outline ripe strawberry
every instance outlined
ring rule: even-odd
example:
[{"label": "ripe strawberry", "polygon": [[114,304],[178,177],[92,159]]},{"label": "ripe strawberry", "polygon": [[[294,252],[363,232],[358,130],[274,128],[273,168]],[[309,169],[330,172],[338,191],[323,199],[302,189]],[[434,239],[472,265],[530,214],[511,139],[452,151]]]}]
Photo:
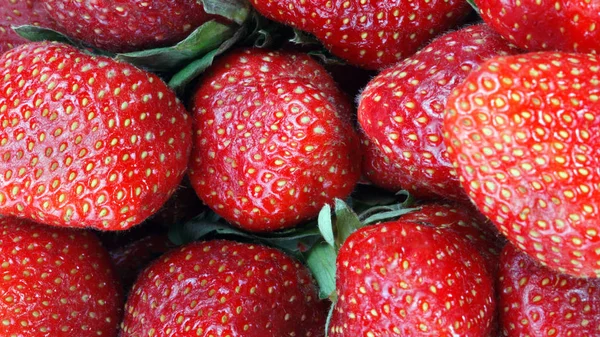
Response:
[{"label": "ripe strawberry", "polygon": [[533,260],[510,245],[507,245],[501,254],[501,276],[499,282],[499,308],[503,329],[503,336],[560,337],[574,336],[583,337],[600,336],[600,279],[593,279],[575,278],[557,273],[539,265]]},{"label": "ripe strawberry", "polygon": [[361,169],[363,176],[376,186],[394,192],[402,191],[405,186],[418,194],[418,191],[413,183],[407,183],[406,177],[402,177],[402,173],[378,147],[378,146],[369,140],[368,137],[361,132],[360,134],[361,148],[363,156]]},{"label": "ripe strawberry", "polygon": [[280,336],[323,336],[326,313],[326,302],[320,302],[309,271],[297,262],[274,248],[226,241],[196,242],[167,254],[144,271],[135,285],[126,305],[126,313],[122,327],[123,337],[170,336],[182,337],[201,336],[243,336],[247,337]]},{"label": "ripe strawberry", "polygon": [[53,28],[55,24],[52,19],[50,19],[42,5],[41,0],[0,0],[0,55],[15,46],[28,42],[13,31],[11,27],[29,24],[44,27]]},{"label": "ripe strawberry", "polygon": [[203,201],[226,220],[251,231],[269,231],[293,226],[317,215],[321,207],[335,198],[344,198],[352,191],[360,174],[359,143],[351,122],[349,103],[323,68],[306,54],[275,52],[252,49],[232,53],[218,61],[203,79],[194,97],[195,145],[190,166],[190,177],[195,190]]},{"label": "ripe strawberry", "polygon": [[[443,35],[413,56],[384,71],[370,82],[360,98],[358,113],[359,122],[370,141],[377,145],[394,166],[397,181],[407,190],[421,198],[443,197],[448,199],[467,200],[446,153],[446,147],[443,142],[442,130],[443,112],[447,97],[453,88],[484,60],[497,55],[507,54],[515,51],[486,25],[478,25]],[[440,59],[446,60],[440,64]]]},{"label": "ripe strawberry", "polygon": [[43,2],[49,14],[59,24],[59,29],[68,35],[98,48],[114,52],[123,52],[147,49],[171,45],[182,40],[196,28],[214,17],[207,14],[201,1],[172,0],[168,1],[156,0],[93,1],[65,0],[39,0]]},{"label": "ripe strawberry", "polygon": [[452,336],[477,337],[487,337],[491,330],[495,307],[493,281],[486,269],[483,258],[460,238],[449,231],[402,221],[396,221],[373,226],[364,227],[353,233],[341,247],[337,259],[337,301],[331,320],[329,337],[348,336],[426,336],[447,337]]},{"label": "ripe strawberry", "polygon": [[526,1],[486,0],[473,0],[479,8],[480,14],[483,20],[509,41],[522,48],[534,51],[545,50],[556,50],[568,52],[593,53],[600,53],[600,2],[587,0]]},{"label": "ripe strawberry", "polygon": [[414,2],[399,0],[388,1],[340,0],[321,2],[298,0],[273,1],[269,0],[252,0],[251,2],[260,13],[269,18],[295,27],[313,34],[334,54],[355,65],[370,69],[381,69],[411,55],[436,35],[454,26],[465,18],[471,9],[466,2],[457,0],[437,1],[421,0]]},{"label": "ripe strawberry", "polygon": [[112,268],[108,254],[97,239],[90,233],[47,227],[12,218],[0,218],[0,292],[2,297],[0,301],[0,335],[8,337],[16,336],[37,337],[51,336],[56,337],[88,337],[97,336],[116,337],[123,300],[116,276]]},{"label": "ripe strawberry", "polygon": [[74,227],[92,227],[105,230],[125,229],[139,223],[160,208],[173,192],[184,174],[191,145],[191,122],[175,96],[158,77],[124,63],[119,63],[107,58],[90,56],[72,47],[56,43],[32,43],[12,49],[0,58],[0,76],[3,80],[0,86],[0,214],[29,218],[46,224]]},{"label": "ripe strawberry", "polygon": [[600,59],[591,55],[541,52],[517,56],[501,57],[490,60],[468,76],[449,99],[445,121],[446,140],[452,160],[458,168],[462,185],[483,214],[490,218],[500,230],[514,244],[550,268],[577,276],[600,276],[600,229],[597,222],[600,199],[597,151],[600,144],[596,136],[600,131],[600,121],[595,114],[600,108]]}]

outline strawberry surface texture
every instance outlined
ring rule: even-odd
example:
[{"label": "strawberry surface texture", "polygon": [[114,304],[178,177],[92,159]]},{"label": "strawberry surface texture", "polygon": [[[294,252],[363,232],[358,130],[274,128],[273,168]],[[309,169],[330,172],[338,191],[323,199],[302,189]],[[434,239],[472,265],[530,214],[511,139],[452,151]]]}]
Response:
[{"label": "strawberry surface texture", "polygon": [[21,37],[13,31],[12,26],[26,25],[26,24],[50,28],[55,28],[55,23],[48,15],[43,6],[41,0],[2,0],[0,3],[0,54],[18,45],[28,42],[27,40]]}]

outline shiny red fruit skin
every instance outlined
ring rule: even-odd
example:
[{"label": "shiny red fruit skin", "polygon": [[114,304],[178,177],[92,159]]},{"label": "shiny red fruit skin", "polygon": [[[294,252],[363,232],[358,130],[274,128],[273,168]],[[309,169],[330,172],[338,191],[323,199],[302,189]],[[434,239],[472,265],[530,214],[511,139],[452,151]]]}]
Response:
[{"label": "shiny red fruit skin", "polygon": [[95,47],[113,52],[124,52],[148,49],[175,44],[189,35],[194,29],[214,18],[206,13],[200,1],[172,0],[167,1],[155,0],[88,1],[72,0],[39,0],[43,2],[49,14],[59,24],[59,30],[71,37],[85,42]]},{"label": "shiny red fruit skin", "polygon": [[394,64],[400,60],[411,55],[438,34],[454,26],[464,19],[471,9],[466,2],[455,0],[418,0],[414,1],[398,0],[381,1],[377,0],[335,0],[324,2],[293,0],[274,1],[268,0],[251,0],[252,5],[264,16],[308,32],[315,36],[334,54],[357,66],[369,69],[381,69]]},{"label": "shiny red fruit skin", "polygon": [[121,289],[107,252],[93,234],[87,232],[43,226],[12,218],[0,218],[0,295],[0,315],[2,322],[0,329],[0,336],[37,337],[94,337],[98,336],[115,337],[121,317],[123,301]]},{"label": "shiny red fruit skin", "polygon": [[449,99],[444,124],[446,140],[452,160],[458,168],[462,185],[482,213],[492,220],[499,229],[516,246],[552,269],[576,276],[600,277],[600,228],[597,221],[599,215],[600,193],[598,189],[600,182],[598,155],[600,123],[597,113],[600,109],[600,59],[591,55],[541,52],[493,59],[485,63],[481,69],[470,74]]},{"label": "shiny red fruit skin", "polygon": [[29,42],[21,37],[12,30],[12,26],[29,25],[33,25],[50,28],[55,28],[55,23],[50,18],[42,5],[41,0],[0,0],[0,55],[13,47]]},{"label": "shiny red fruit skin", "polygon": [[165,337],[232,336],[257,337],[272,336],[323,336],[327,307],[325,302],[320,301],[309,271],[298,262],[275,249],[263,246],[220,240],[215,241],[197,242],[166,254],[144,271],[136,283],[126,305],[126,313],[122,327],[123,337],[135,337],[158,336]]},{"label": "shiny red fruit skin", "polygon": [[521,48],[532,51],[557,51],[587,53],[600,53],[600,3],[596,1],[582,0],[532,1],[506,0],[474,0],[484,21],[509,41]]},{"label": "shiny red fruit skin", "polygon": [[395,335],[404,336],[424,336],[448,337],[452,336],[487,337],[490,332],[495,311],[495,304],[493,278],[487,272],[484,260],[475,249],[466,244],[461,238],[446,230],[400,220],[362,228],[351,235],[340,249],[337,259],[337,300],[329,328],[329,337],[373,336],[378,337]]},{"label": "shiny red fruit skin", "polygon": [[575,336],[582,337],[592,337],[600,335],[600,279],[590,278],[576,278],[556,272],[541,266],[532,259],[511,245],[507,245],[501,255],[501,275],[499,281],[499,309],[501,318],[504,337],[519,337],[523,336],[540,337],[544,336],[563,337]]},{"label": "shiny red fruit skin", "polygon": [[[359,99],[358,118],[360,125],[369,139],[389,160],[389,164],[382,165],[372,164],[372,168],[382,167],[381,175],[390,175],[389,165],[395,166],[391,169],[396,177],[393,182],[398,184],[419,198],[443,198],[451,200],[464,201],[468,199],[460,185],[454,169],[447,155],[442,133],[442,126],[444,109],[448,95],[469,73],[485,60],[494,56],[517,52],[497,34],[486,25],[477,25],[446,34],[438,38],[411,57],[383,71],[368,84]],[[370,175],[375,176],[378,172]]]},{"label": "shiny red fruit skin", "polygon": [[31,43],[12,49],[0,58],[0,77],[4,79],[0,85],[0,214],[17,216],[52,225],[70,227],[91,227],[103,230],[124,230],[140,222],[158,210],[178,186],[186,169],[191,147],[191,120],[173,92],[156,76],[124,63],[116,62],[108,58],[91,56],[72,47],[56,43]]},{"label": "shiny red fruit skin", "polygon": [[271,231],[294,226],[317,215],[321,207],[335,198],[344,198],[351,193],[360,175],[360,152],[358,138],[351,122],[351,108],[345,96],[340,92],[332,79],[321,66],[305,54],[278,52],[250,49],[231,53],[215,64],[201,82],[193,97],[194,125],[194,144],[189,176],[194,188],[202,200],[217,213],[230,222],[249,231]]},{"label": "shiny red fruit skin", "polygon": [[376,186],[392,192],[400,192],[406,185],[406,180],[405,179],[390,159],[380,150],[378,146],[369,140],[368,138],[363,132],[360,133],[361,151],[363,155],[361,170],[364,178],[365,178],[371,183]]}]

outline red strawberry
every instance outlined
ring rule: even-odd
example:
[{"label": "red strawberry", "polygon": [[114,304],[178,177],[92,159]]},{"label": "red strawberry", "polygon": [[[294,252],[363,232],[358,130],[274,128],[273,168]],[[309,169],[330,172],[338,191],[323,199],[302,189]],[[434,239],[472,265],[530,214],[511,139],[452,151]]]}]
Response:
[{"label": "red strawberry", "polygon": [[47,337],[87,337],[98,336],[115,337],[120,319],[122,303],[121,291],[107,252],[93,235],[89,233],[43,226],[12,218],[0,218],[0,294],[0,336]]},{"label": "red strawberry", "polygon": [[578,276],[600,276],[600,241],[598,219],[600,199],[600,178],[597,152],[600,142],[596,135],[600,133],[600,119],[596,116],[600,108],[600,59],[591,55],[541,52],[517,56],[501,57],[490,60],[468,76],[464,83],[458,86],[448,102],[445,121],[446,139],[451,157],[458,169],[462,185],[483,214],[490,218],[500,230],[514,244],[552,269]]},{"label": "red strawberry", "polygon": [[456,336],[473,337],[487,337],[491,330],[495,307],[493,281],[486,269],[484,259],[463,240],[449,231],[402,221],[397,221],[362,228],[351,235],[341,247],[337,259],[337,301],[331,321],[329,336],[366,336],[373,337],[397,335],[402,336],[426,336],[445,337]]},{"label": "red strawberry", "polygon": [[270,231],[293,226],[317,215],[321,207],[335,198],[344,198],[351,192],[360,174],[359,147],[358,140],[350,120],[350,105],[325,70],[307,55],[294,53],[272,52],[252,49],[232,53],[218,61],[203,79],[194,97],[195,145],[192,156],[190,176],[194,188],[203,201],[225,219],[245,229],[253,231]]},{"label": "red strawberry", "polygon": [[508,40],[522,48],[534,51],[545,50],[557,50],[569,52],[594,53],[600,53],[600,2],[588,0],[525,1],[513,0],[473,0],[478,5],[482,19]]},{"label": "red strawberry", "polygon": [[107,58],[90,56],[72,47],[55,43],[32,43],[15,48],[0,58],[0,76],[3,80],[0,86],[0,213],[22,217],[53,225],[75,227],[92,227],[105,230],[125,229],[142,221],[161,207],[177,187],[186,169],[191,143],[191,123],[182,105],[164,83],[156,76],[124,63],[119,63]]},{"label": "red strawberry", "polygon": [[252,0],[251,2],[259,12],[269,18],[295,27],[313,34],[334,54],[356,65],[371,69],[380,69],[393,64],[406,57],[410,56],[433,37],[462,21],[470,11],[468,4],[464,1],[454,0],[418,0],[413,2],[402,0],[385,1],[365,0],[339,0],[324,2],[297,0],[272,1],[268,0]]},{"label": "red strawberry", "polygon": [[126,314],[122,325],[123,337],[159,336],[163,337],[224,336],[262,337],[267,336],[323,336],[326,313],[326,302],[320,302],[309,271],[297,262],[274,248],[226,241],[197,242],[169,253],[145,270],[136,283],[126,305]]},{"label": "red strawberry", "polygon": [[499,282],[499,308],[503,329],[503,336],[560,337],[576,336],[581,337],[589,337],[600,336],[600,279],[575,278],[557,273],[539,265],[533,260],[510,245],[507,245],[501,254],[501,276]]},{"label": "red strawberry", "polygon": [[[402,176],[403,174],[378,147],[378,146],[369,140],[368,137],[361,132],[360,134],[361,146],[363,155],[362,164],[362,173],[365,178],[376,186],[380,187],[389,191],[396,192],[403,190],[404,186],[406,186],[406,179]],[[418,192],[414,186],[411,190]]]},{"label": "red strawberry", "polygon": [[398,181],[407,190],[421,198],[443,197],[450,199],[467,200],[446,153],[446,147],[443,142],[442,130],[443,112],[447,97],[453,88],[484,60],[499,54],[507,54],[515,51],[486,25],[478,25],[447,34],[437,39],[413,56],[384,71],[371,81],[361,96],[358,111],[359,121],[367,136],[389,159],[396,166],[394,170]]},{"label": "red strawberry", "polygon": [[41,0],[0,0],[0,54],[16,46],[28,42],[13,31],[11,27],[29,24],[44,27],[53,28],[55,24],[50,18],[42,6]]},{"label": "red strawberry", "polygon": [[86,1],[74,0],[40,0],[64,33],[98,48],[114,52],[123,52],[147,49],[174,44],[182,40],[196,28],[214,17],[205,13],[202,1],[171,0],[167,1],[157,0]]}]

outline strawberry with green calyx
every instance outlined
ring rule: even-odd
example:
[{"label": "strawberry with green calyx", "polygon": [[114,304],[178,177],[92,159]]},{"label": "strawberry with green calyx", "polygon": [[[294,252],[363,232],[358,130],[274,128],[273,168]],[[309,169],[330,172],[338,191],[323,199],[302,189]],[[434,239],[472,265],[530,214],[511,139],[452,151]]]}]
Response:
[{"label": "strawberry with green calyx", "polygon": [[444,123],[445,137],[451,159],[458,170],[462,186],[481,212],[488,217],[513,244],[551,269],[577,276],[600,277],[599,254],[600,249],[599,228],[597,222],[599,191],[598,161],[595,153],[598,143],[596,136],[600,131],[600,123],[595,112],[600,110],[600,60],[592,55],[541,52],[491,59],[469,75],[463,84],[459,85],[449,99]]},{"label": "strawberry with green calyx", "polygon": [[186,169],[191,147],[191,123],[183,106],[169,89],[157,76],[108,58],[91,56],[70,46],[57,43],[30,43],[11,50],[0,58],[0,76],[4,79],[0,96],[0,182],[0,214],[18,216],[53,225],[71,227],[91,227],[103,230],[123,230],[141,222],[159,209],[177,187]]},{"label": "strawberry with green calyx", "polygon": [[322,67],[305,54],[246,49],[232,53],[219,60],[202,79],[193,97],[194,123],[194,148],[190,165],[190,179],[200,198],[218,214],[230,222],[249,231],[262,232],[292,227],[316,216],[321,206],[337,197],[345,197],[351,193],[360,174],[359,143],[351,121],[351,107],[347,99]]},{"label": "strawberry with green calyx", "polygon": [[81,337],[103,336],[116,337],[122,309],[122,293],[108,254],[97,239],[91,233],[43,226],[17,219],[0,217],[0,288],[2,292],[0,303],[0,336],[11,336],[43,337],[47,336],[60,337],[76,336]]},{"label": "strawberry with green calyx", "polygon": [[17,26],[26,24],[45,27],[53,27],[55,24],[46,12],[42,4],[41,0],[0,0],[0,54],[18,45],[28,42],[19,36],[12,30],[12,26]]},{"label": "strawberry with green calyx", "polygon": [[482,24],[469,27],[440,36],[413,56],[385,70],[372,80],[360,96],[358,111],[358,120],[367,137],[368,141],[365,145],[368,154],[366,158],[367,177],[386,188],[396,188],[400,186],[420,198],[428,199],[437,198],[465,201],[467,198],[459,183],[456,173],[447,155],[442,133],[443,114],[447,97],[455,86],[483,61],[494,56],[516,53],[516,49],[512,47],[490,28]]}]

